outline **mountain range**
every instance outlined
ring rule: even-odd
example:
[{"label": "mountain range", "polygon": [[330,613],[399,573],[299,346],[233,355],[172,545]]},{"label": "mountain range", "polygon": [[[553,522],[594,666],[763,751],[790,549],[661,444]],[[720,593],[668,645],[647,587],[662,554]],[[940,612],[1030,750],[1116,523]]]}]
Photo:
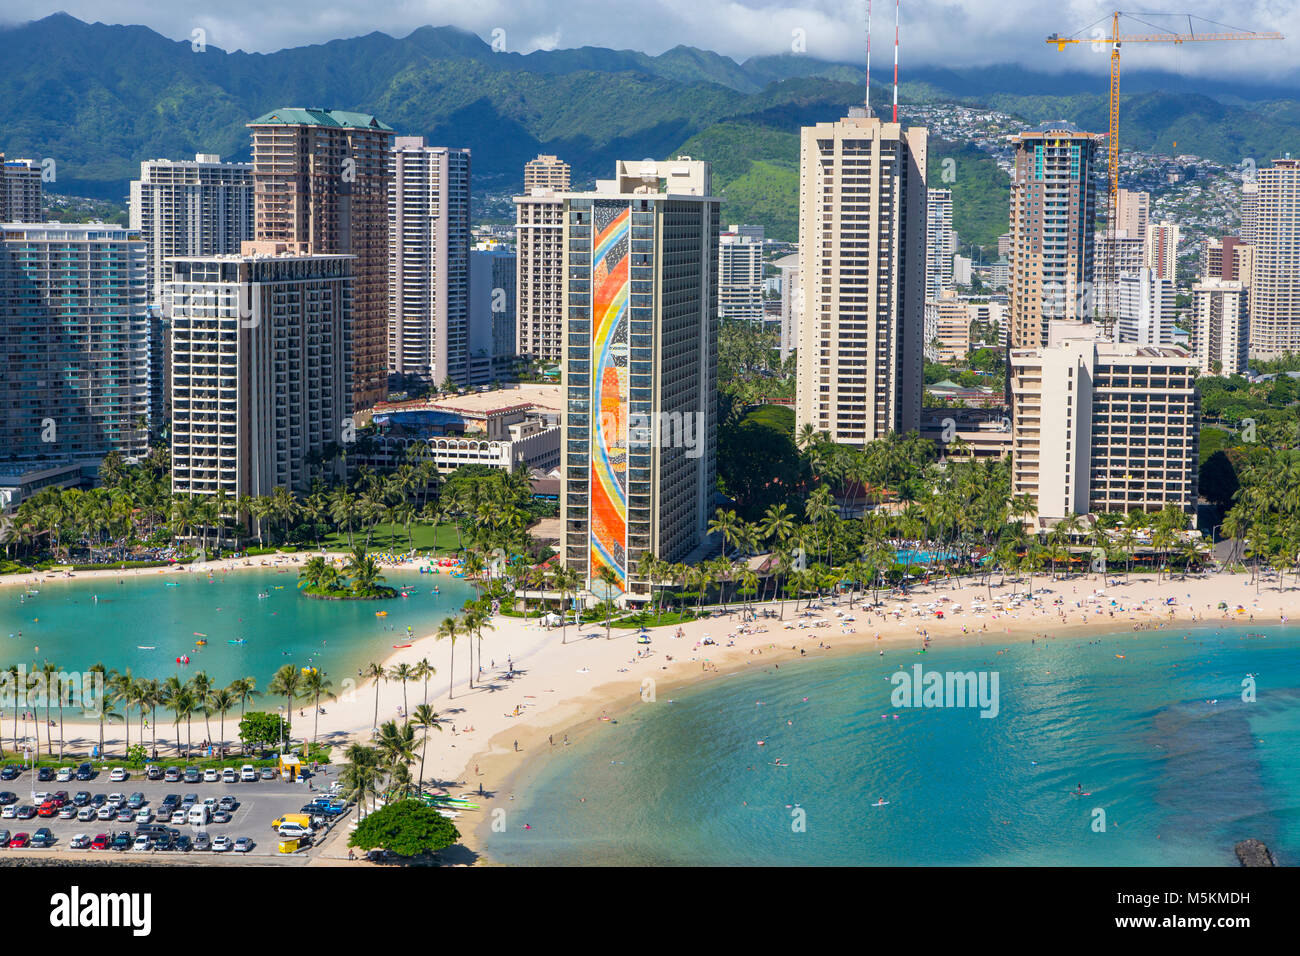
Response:
[{"label": "mountain range", "polygon": [[[862,99],[863,69],[791,54],[740,61],[684,45],[658,55],[591,47],[522,54],[496,51],[476,35],[451,27],[423,27],[400,39],[378,33],[264,54],[193,48],[143,27],[85,23],[63,13],[0,30],[0,149],[11,156],[54,157],[58,166],[53,191],[122,201],[142,159],[214,152],[239,160],[249,157],[247,120],[281,106],[320,106],[371,112],[402,133],[424,135],[433,143],[471,147],[475,191],[506,194],[520,187],[523,163],[540,152],[558,154],[573,166],[576,186],[609,174],[615,159],[686,154],[713,162],[726,220],[763,222],[774,237],[794,239],[799,126],[840,117]],[[1124,76],[1124,147],[1193,154],[1235,165],[1246,155],[1262,160],[1300,148],[1300,103],[1291,84],[1246,84],[1135,70]],[[955,102],[993,107],[1031,122],[1064,117],[1086,128],[1103,129],[1106,121],[1105,76],[1081,72],[1038,75],[1011,65],[973,69],[919,68],[908,71],[899,91],[905,120],[909,103]],[[1006,177],[986,154],[969,145],[932,142],[932,163],[960,154],[964,172],[954,189],[958,232],[985,245],[1006,227]]]}]

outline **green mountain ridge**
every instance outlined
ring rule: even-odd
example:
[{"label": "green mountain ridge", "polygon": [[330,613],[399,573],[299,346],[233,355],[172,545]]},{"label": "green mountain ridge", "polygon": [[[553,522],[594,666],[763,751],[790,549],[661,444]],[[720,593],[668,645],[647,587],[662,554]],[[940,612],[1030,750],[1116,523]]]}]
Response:
[{"label": "green mountain ridge", "polygon": [[[89,25],[64,13],[0,31],[0,149],[10,156],[53,157],[57,163],[56,192],[122,201],[142,159],[214,152],[236,159],[249,156],[248,120],[278,106],[321,106],[373,112],[400,132],[472,149],[475,193],[507,194],[521,186],[522,164],[539,152],[556,153],[572,165],[578,186],[608,174],[615,159],[686,154],[713,162],[726,220],[762,222],[774,238],[795,239],[799,126],[838,118],[861,99],[861,69],[791,54],[750,58],[744,62],[684,45],[656,55],[591,47],[528,53],[497,52],[473,33],[446,27],[423,27],[400,39],[379,33],[269,53],[226,52],[211,44],[199,51],[140,26]],[[1300,103],[1279,87],[1221,85],[1221,97],[1256,98],[1248,109],[1199,92],[1143,92],[1143,74],[1128,77],[1122,127],[1125,146],[1191,153],[1235,165],[1246,155],[1260,162],[1286,151],[1300,152]],[[1029,121],[1065,116],[1084,127],[1103,128],[1105,116],[1104,80],[1079,74],[1038,74],[1003,66],[974,70],[915,68],[899,91],[905,122],[910,103],[965,102],[998,108]],[[946,144],[932,136],[932,166],[949,157],[957,159],[955,183],[956,205],[956,227],[964,240],[987,244],[1005,229],[1005,176],[987,154],[968,144]]]}]

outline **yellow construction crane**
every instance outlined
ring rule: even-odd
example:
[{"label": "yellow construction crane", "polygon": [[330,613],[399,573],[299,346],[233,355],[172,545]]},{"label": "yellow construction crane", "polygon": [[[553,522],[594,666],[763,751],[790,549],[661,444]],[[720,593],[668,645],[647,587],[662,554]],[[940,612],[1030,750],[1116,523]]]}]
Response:
[{"label": "yellow construction crane", "polygon": [[[1108,175],[1109,179],[1108,224],[1112,231],[1117,228],[1119,156],[1119,94],[1121,45],[1127,43],[1176,43],[1240,40],[1285,39],[1281,33],[1241,31],[1229,29],[1225,32],[1196,33],[1192,21],[1196,19],[1213,27],[1224,26],[1189,14],[1170,14],[1187,18],[1188,33],[1159,32],[1143,34],[1120,34],[1120,17],[1124,16],[1160,31],[1160,26],[1147,23],[1137,15],[1115,12],[1110,16],[1111,28],[1109,38],[1099,29],[1095,29],[1105,18],[1069,37],[1053,34],[1045,41],[1063,51],[1067,45],[1085,43],[1100,44],[1109,40],[1111,53],[1110,74],[1108,147]],[[1080,36],[1086,31],[1095,31],[1086,36]]]}]

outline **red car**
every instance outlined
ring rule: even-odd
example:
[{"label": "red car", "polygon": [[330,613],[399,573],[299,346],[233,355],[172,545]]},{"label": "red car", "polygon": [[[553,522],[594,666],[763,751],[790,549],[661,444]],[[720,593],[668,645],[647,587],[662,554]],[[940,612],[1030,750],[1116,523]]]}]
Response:
[{"label": "red car", "polygon": [[29,846],[30,838],[28,833],[24,832],[14,833],[10,840],[9,846],[12,848],[25,848]]},{"label": "red car", "polygon": [[37,811],[38,817],[52,817],[57,815],[59,808],[57,804],[52,801],[47,801],[41,804]]},{"label": "red car", "polygon": [[94,837],[90,845],[90,849],[101,850],[107,849],[110,843],[110,839],[107,834],[101,833]]}]

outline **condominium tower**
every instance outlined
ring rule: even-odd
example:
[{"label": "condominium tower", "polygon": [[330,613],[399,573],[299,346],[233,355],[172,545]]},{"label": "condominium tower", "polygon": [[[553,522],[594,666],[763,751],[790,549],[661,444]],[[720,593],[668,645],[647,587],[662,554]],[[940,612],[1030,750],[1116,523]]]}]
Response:
[{"label": "condominium tower", "polygon": [[1011,348],[1009,367],[1013,400],[1012,495],[1028,494],[1035,503],[1039,522],[1053,522],[1071,513],[1158,511],[1171,503],[1191,515],[1197,502],[1199,402],[1195,388],[1196,362],[1179,349],[1110,343],[1086,338],[1067,338],[1054,346],[1038,349]]},{"label": "condominium tower", "polygon": [[944,291],[953,288],[954,277],[953,272],[955,248],[955,238],[952,226],[953,211],[952,190],[931,188],[928,190],[926,246],[926,286],[925,297],[927,301],[937,301]]},{"label": "condominium tower", "polygon": [[40,223],[44,221],[42,178],[42,164],[35,160],[18,158],[6,160],[0,152],[0,222]]},{"label": "condominium tower", "polygon": [[647,553],[665,561],[680,561],[702,544],[713,507],[716,480],[717,298],[719,202],[711,193],[711,165],[684,157],[664,162],[618,162],[616,179],[597,182],[594,192],[567,194],[564,199],[565,275],[564,390],[561,511],[563,561],[604,597],[601,569],[606,568],[619,590],[643,598],[650,593],[642,559]]},{"label": "condominium tower", "polygon": [[256,239],[288,244],[288,249],[297,254],[320,255],[353,254],[353,399],[357,409],[369,407],[387,395],[388,351],[389,216],[388,185],[392,129],[371,115],[337,110],[287,108],[274,111],[251,122],[255,194]]},{"label": "condominium tower", "polygon": [[115,450],[130,458],[146,454],[148,431],[137,424],[150,416],[149,329],[146,310],[145,245],[136,234],[116,225],[0,224],[0,352],[6,357],[0,394],[0,456],[9,459],[87,460]]},{"label": "condominium tower", "polygon": [[175,258],[238,253],[243,242],[254,238],[254,189],[251,163],[222,163],[218,154],[197,154],[193,160],[154,159],[140,163],[140,178],[130,183],[129,215],[131,228],[139,231],[148,248],[147,274],[151,305],[162,307],[162,283],[171,277],[165,261]]},{"label": "condominium tower", "polygon": [[260,241],[246,244],[241,254],[172,260],[165,294],[172,303],[172,492],[211,495],[224,491],[228,497],[268,495],[277,487],[306,491],[314,478],[343,477],[343,463],[335,456],[349,436],[352,415],[350,306],[352,256],[293,254],[287,244]]},{"label": "condominium tower", "polygon": [[1246,282],[1217,278],[1206,278],[1192,286],[1193,313],[1190,340],[1198,369],[1204,374],[1229,376],[1245,373],[1248,367],[1249,345],[1249,290]]},{"label": "condominium tower", "polygon": [[1047,343],[1047,323],[1056,319],[1076,320],[1088,317],[1089,305],[1086,289],[1093,278],[1094,222],[1096,215],[1096,166],[1100,136],[1078,130],[1066,122],[1057,122],[1013,136],[1014,152],[1010,205],[1011,249],[1009,267],[1010,344],[1013,348],[1036,347]]},{"label": "condominium tower", "polygon": [[884,121],[855,107],[845,119],[803,128],[801,137],[799,275],[801,287],[795,427],[811,426],[837,443],[861,446],[892,431],[909,431],[919,427],[922,386],[927,200],[927,130]]},{"label": "condominium tower", "polygon": [[1254,247],[1252,271],[1250,281],[1250,355],[1266,358],[1288,351],[1300,351],[1300,159],[1276,159],[1271,167],[1258,169],[1253,229]]},{"label": "condominium tower", "polygon": [[469,267],[470,245],[470,150],[426,145],[422,137],[397,137],[392,152],[392,172],[389,190],[389,301],[388,368],[396,374],[414,376],[437,388],[449,380],[458,385],[470,385]]},{"label": "condominium tower", "polygon": [[528,195],[515,197],[517,269],[516,282],[516,348],[519,355],[559,364],[563,351],[563,255],[563,200],[559,192],[538,188]]},{"label": "condominium tower", "polygon": [[764,321],[763,275],[763,240],[741,234],[735,226],[729,231],[719,234],[719,277],[718,281],[719,319],[741,320],[760,323]]},{"label": "condominium tower", "polygon": [[554,155],[542,154],[525,164],[524,175],[524,192],[529,195],[535,188],[557,192],[564,192],[570,190],[570,166]]}]

